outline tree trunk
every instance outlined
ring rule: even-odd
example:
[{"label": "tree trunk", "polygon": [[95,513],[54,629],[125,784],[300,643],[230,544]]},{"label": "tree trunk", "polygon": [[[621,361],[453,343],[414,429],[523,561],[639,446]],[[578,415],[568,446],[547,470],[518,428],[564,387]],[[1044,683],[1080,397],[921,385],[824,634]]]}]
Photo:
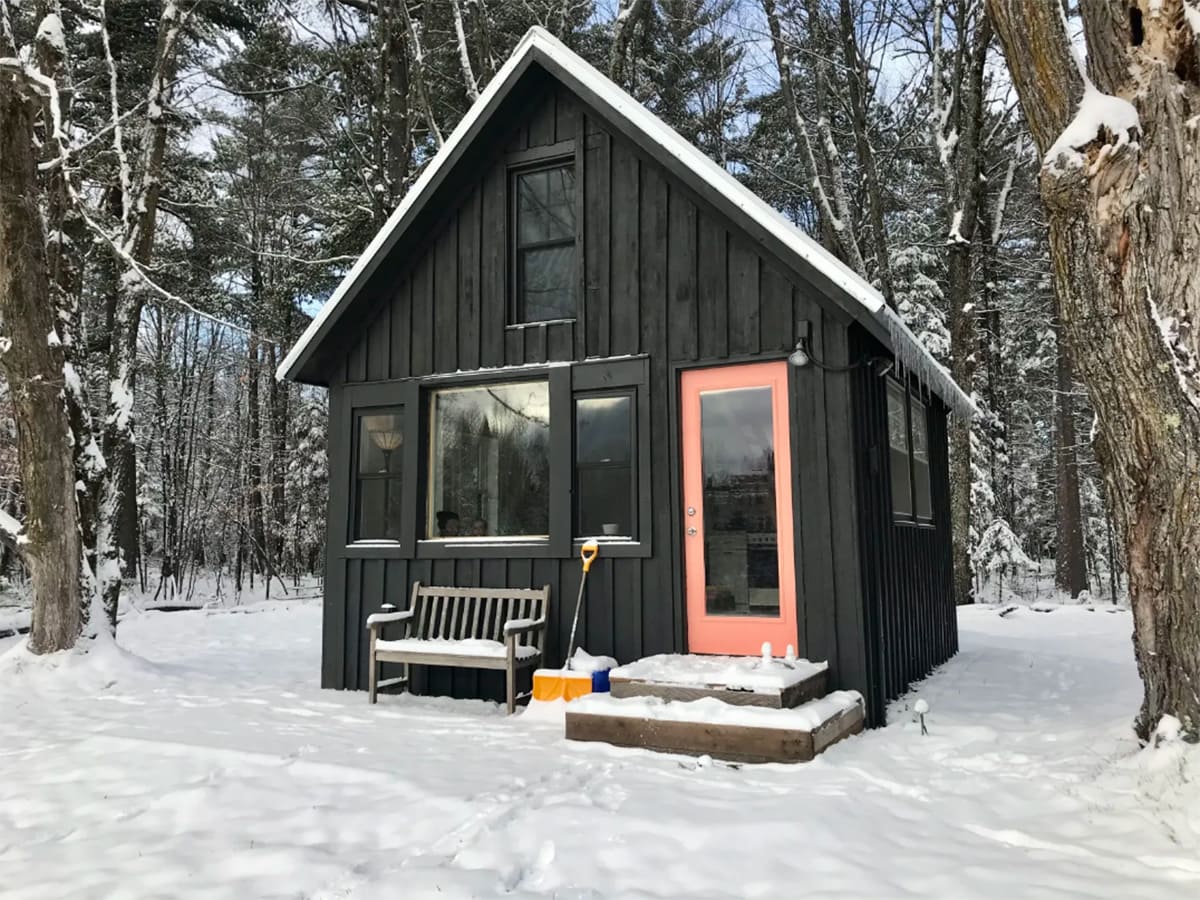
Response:
[{"label": "tree trunk", "polygon": [[1055,585],[1074,599],[1087,588],[1076,444],[1074,382],[1060,323],[1055,322],[1055,333],[1058,344],[1057,363],[1057,383],[1055,411],[1056,509],[1056,554]]},{"label": "tree trunk", "polygon": [[74,647],[81,629],[80,582],[81,543],[75,492],[74,441],[65,403],[65,355],[57,336],[55,307],[52,301],[39,197],[34,120],[39,103],[30,93],[23,73],[0,75],[0,319],[4,331],[0,362],[9,386],[27,519],[19,544],[30,572],[33,602],[29,649],[38,655]]},{"label": "tree trunk", "polygon": [[[1086,386],[1096,415],[1096,448],[1111,511],[1124,548],[1134,620],[1134,648],[1145,691],[1136,729],[1147,740],[1163,715],[1175,715],[1191,737],[1200,736],[1200,460],[1200,328],[1200,233],[1200,156],[1195,152],[1192,120],[1200,111],[1193,37],[1184,20],[1180,0],[1138,1],[1142,41],[1133,47],[1125,30],[1129,12],[1098,1],[1083,5],[1090,74],[1099,90],[1119,94],[1135,107],[1140,125],[1132,129],[1111,111],[1089,139],[1077,133],[1072,148],[1044,161],[1040,184],[1049,219],[1052,262],[1061,304],[1062,325],[1078,376]],[[1018,0],[987,0],[1025,116],[1040,150],[1045,154],[1069,123],[1085,88],[1057,4],[1033,4]],[[1103,108],[1114,111],[1114,97]]]}]

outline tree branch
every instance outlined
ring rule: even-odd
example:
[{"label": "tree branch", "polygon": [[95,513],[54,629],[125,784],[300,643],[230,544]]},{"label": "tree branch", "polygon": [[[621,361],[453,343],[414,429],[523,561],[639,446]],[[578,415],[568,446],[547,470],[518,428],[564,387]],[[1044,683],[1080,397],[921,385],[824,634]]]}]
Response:
[{"label": "tree branch", "polygon": [[1040,154],[1044,155],[1073,118],[1076,105],[1083,92],[1083,77],[1069,41],[1065,19],[1055,2],[1030,3],[1025,0],[986,0],[987,10],[1001,43],[1027,121]]}]

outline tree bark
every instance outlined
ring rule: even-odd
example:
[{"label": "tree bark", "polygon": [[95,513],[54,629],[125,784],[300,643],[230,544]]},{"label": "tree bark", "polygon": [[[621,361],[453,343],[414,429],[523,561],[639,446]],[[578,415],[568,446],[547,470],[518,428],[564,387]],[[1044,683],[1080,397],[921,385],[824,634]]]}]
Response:
[{"label": "tree bark", "polygon": [[[943,163],[947,225],[947,293],[952,377],[967,394],[973,393],[978,345],[972,275],[973,245],[983,184],[981,135],[983,120],[985,62],[992,35],[990,22],[964,3],[956,8],[957,41],[951,83],[957,86],[959,97],[942,101],[940,91],[935,92],[934,148]],[[973,468],[972,451],[972,424],[955,416],[950,423],[950,470],[953,579],[955,602],[962,604],[974,602],[971,529]],[[937,85],[942,81],[939,19],[935,24],[933,79]],[[940,7],[935,4],[934,16],[941,16]]]},{"label": "tree bark", "polygon": [[[52,301],[37,177],[35,117],[40,104],[21,72],[0,73],[0,321],[4,330],[0,360],[10,391],[27,520],[18,541],[30,573],[33,601],[29,649],[38,655],[74,647],[81,629],[80,580],[81,543],[75,491],[74,441],[65,403],[65,355],[57,335],[55,307]],[[6,38],[0,41],[0,49],[9,49]]]},{"label": "tree bark", "polygon": [[[1117,17],[1108,6],[1083,4],[1090,70],[1100,89],[1119,94],[1136,108],[1140,125],[1119,135],[1103,125],[1087,143],[1075,144],[1080,159],[1045,159],[1039,186],[1049,219],[1052,263],[1061,306],[1062,324],[1076,372],[1086,387],[1096,415],[1096,448],[1110,509],[1124,548],[1134,623],[1134,648],[1145,691],[1135,730],[1147,740],[1163,715],[1177,716],[1190,736],[1200,736],[1200,472],[1200,299],[1200,165],[1191,121],[1200,111],[1193,35],[1184,21],[1181,0],[1137,0],[1144,40],[1131,47],[1126,16]],[[1084,89],[1060,11],[1054,3],[1034,4],[1018,0],[987,0],[1021,104],[1038,148],[1045,154],[1071,120]]]},{"label": "tree bark", "polygon": [[1057,389],[1055,394],[1056,524],[1056,545],[1055,585],[1073,599],[1087,588],[1077,454],[1077,441],[1075,425],[1074,380],[1061,325],[1056,320],[1055,331],[1057,346]]}]

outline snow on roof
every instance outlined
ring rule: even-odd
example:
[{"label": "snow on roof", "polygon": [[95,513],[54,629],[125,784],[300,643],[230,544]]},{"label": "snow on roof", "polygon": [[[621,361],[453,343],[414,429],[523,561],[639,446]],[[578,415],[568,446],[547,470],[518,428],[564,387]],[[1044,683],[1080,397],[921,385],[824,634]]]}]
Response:
[{"label": "snow on roof", "polygon": [[277,369],[276,376],[280,381],[292,375],[309,345],[352,294],[376,255],[380,253],[410,210],[420,202],[442,167],[450,160],[479,120],[489,114],[515,78],[523,71],[525,58],[536,52],[558,66],[590,92],[605,113],[630,125],[662,153],[673,157],[701,178],[711,190],[772,234],[784,246],[848,295],[866,315],[887,330],[898,362],[937,392],[955,412],[968,419],[978,411],[973,401],[890,308],[879,291],[635,99],[547,31],[535,25],[522,38],[516,48],[437,153]]}]

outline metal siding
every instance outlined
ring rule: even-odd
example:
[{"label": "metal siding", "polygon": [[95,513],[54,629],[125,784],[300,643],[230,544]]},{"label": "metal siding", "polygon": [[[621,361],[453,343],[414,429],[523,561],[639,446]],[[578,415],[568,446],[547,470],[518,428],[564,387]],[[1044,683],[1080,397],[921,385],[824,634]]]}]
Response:
[{"label": "metal siding", "polygon": [[[945,408],[938,400],[930,403],[931,486],[934,514],[934,528],[895,523],[891,507],[885,380],[866,367],[855,370],[852,386],[853,423],[855,431],[854,472],[859,512],[860,571],[863,585],[868,682],[868,721],[874,725],[884,724],[887,703],[957,652],[956,610],[952,595],[948,481],[948,458]],[[881,344],[857,327],[850,330],[852,352],[855,358],[884,353]]]},{"label": "metal siding", "polygon": [[[532,131],[534,139],[561,141],[565,135],[585,135],[580,160],[581,307],[577,323],[507,328],[507,181],[503,150],[454,189],[460,205],[445,210],[441,229],[425,236],[421,252],[389,263],[397,278],[387,317],[373,316],[342,355],[346,377],[366,377],[367,368],[399,377],[453,372],[457,369],[646,352],[650,428],[642,428],[641,458],[649,472],[652,557],[602,557],[589,578],[579,641],[590,651],[628,660],[651,653],[686,649],[679,529],[675,382],[679,367],[755,357],[764,348],[778,356],[792,347],[802,323],[810,323],[815,347],[829,359],[846,358],[845,317],[809,283],[732,226],[710,206],[576,103],[550,97],[554,117],[539,106]],[[851,466],[848,378],[811,367],[793,371],[791,404],[799,639],[801,652],[832,663],[835,686],[866,688],[862,588],[857,559],[857,508]],[[336,665],[350,687],[362,687],[366,648],[365,615],[386,599],[404,606],[412,581],[528,587],[551,583],[554,622],[547,638],[547,665],[558,665],[567,640],[579,577],[579,561],[564,547],[550,558],[390,559],[386,562],[342,559],[345,535],[331,524],[325,671]],[[413,669],[414,691],[500,699],[504,685],[498,674]],[[331,471],[347,473],[349,435],[331,433]],[[528,151],[530,128],[516,128],[509,150]],[[346,517],[345,497],[331,508],[331,516]],[[348,479],[334,476],[335,491],[349,492]],[[413,483],[419,491],[425,472],[417,470]],[[343,660],[330,645],[340,636]],[[387,322],[387,339],[373,334]]]}]

